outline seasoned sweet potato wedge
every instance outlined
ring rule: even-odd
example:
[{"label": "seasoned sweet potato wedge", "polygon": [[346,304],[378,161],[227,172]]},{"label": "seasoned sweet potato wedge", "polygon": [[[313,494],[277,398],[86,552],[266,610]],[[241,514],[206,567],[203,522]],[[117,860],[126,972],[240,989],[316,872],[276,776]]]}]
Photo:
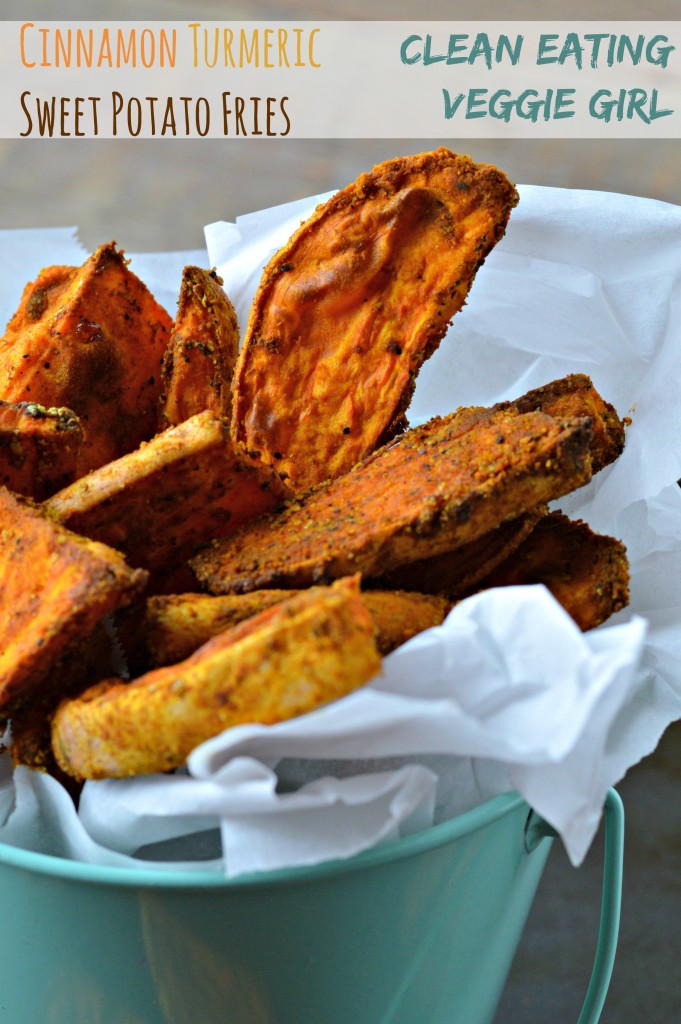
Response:
[{"label": "seasoned sweet potato wedge", "polygon": [[204,587],[214,593],[244,592],[265,587],[299,587],[326,581],[356,571],[369,578],[407,563],[448,551],[473,540],[546,501],[556,498],[587,482],[590,476],[590,420],[558,421],[539,412],[492,411],[468,417],[464,410],[414,429],[370,457],[346,475],[319,487],[281,511],[267,516],[199,553],[190,563]]},{"label": "seasoned sweet potato wedge", "polygon": [[[151,666],[168,665],[186,658],[212,637],[241,622],[304,591],[271,589],[255,591],[247,594],[214,596],[190,593],[178,595],[151,596],[147,601],[143,626]],[[441,623],[451,607],[450,601],[439,597],[415,593],[375,591],[363,593],[363,600],[374,622],[379,653],[385,655],[419,632]]]},{"label": "seasoned sweet potato wedge", "polygon": [[77,532],[123,550],[131,563],[152,570],[167,569],[182,563],[200,545],[215,537],[224,537],[249,520],[269,510],[291,494],[273,470],[251,458],[239,445],[232,444],[227,421],[217,418],[208,410],[166,431],[128,455],[87,475],[49,499],[43,506],[53,518]]},{"label": "seasoned sweet potato wedge", "polygon": [[35,403],[24,402],[16,404],[0,401],[0,484],[19,494],[41,501],[73,481],[77,474],[77,463],[83,439],[82,424],[70,409],[47,409]]},{"label": "seasoned sweet potato wedge", "polygon": [[424,594],[438,594],[454,600],[465,594],[513,552],[531,532],[540,517],[547,512],[546,506],[536,509],[510,520],[478,538],[451,551],[446,551],[436,556],[406,564],[376,578],[366,581],[367,587],[383,589],[389,588],[420,592]]},{"label": "seasoned sweet potato wedge", "polygon": [[288,475],[296,492],[345,472],[401,429],[419,368],[439,345],[452,317],[462,307],[479,266],[505,230],[510,211],[517,204],[517,192],[501,171],[444,149],[384,162],[320,206],[267,265],[253,305],[234,381],[233,430],[235,437]]},{"label": "seasoned sweet potato wedge", "polygon": [[195,266],[184,267],[175,322],[163,360],[162,371],[163,393],[161,397],[159,431],[178,424],[207,408],[220,417],[230,418],[231,413],[231,384],[239,346],[239,333],[235,311],[222,287],[222,281],[215,271],[207,271]]},{"label": "seasoned sweet potato wedge", "polygon": [[0,398],[10,402],[35,402],[47,407],[67,407],[81,419],[85,435],[79,463],[79,475],[133,450],[156,431],[160,382],[161,361],[173,321],[156,302],[144,284],[130,271],[124,257],[113,242],[99,247],[82,267],[49,267],[25,288],[21,302],[0,342]]},{"label": "seasoned sweet potato wedge", "polygon": [[302,591],[272,589],[255,591],[249,594],[216,596],[193,593],[166,595],[152,595],[146,601],[141,628],[150,666],[157,667],[181,661],[188,657],[212,637],[289,599]]},{"label": "seasoned sweet potato wedge", "polygon": [[91,633],[79,640],[51,669],[37,692],[33,693],[29,700],[13,710],[11,721],[11,741],[9,752],[15,765],[20,764],[50,773],[68,784],[68,779],[58,768],[51,749],[51,718],[58,704],[65,698],[77,695],[100,680],[110,678],[117,672],[110,634],[105,627],[104,622],[100,622]]},{"label": "seasoned sweet potato wedge", "polygon": [[76,778],[124,777],[172,769],[181,765],[195,746],[231,726],[251,722],[270,724],[294,717],[340,697],[361,686],[380,671],[380,659],[374,642],[372,621],[360,597],[356,580],[347,580],[329,588],[303,593],[213,638],[183,663],[155,670],[129,684],[111,680],[87,691],[79,698],[61,704],[53,720],[53,752],[62,769]]},{"label": "seasoned sweet potato wedge", "polygon": [[145,585],[147,572],[130,569],[120,552],[74,534],[55,523],[29,503],[0,487],[0,717],[9,718],[13,709],[29,700],[61,655],[82,637],[88,635],[101,618],[126,602]]},{"label": "seasoned sweet potato wedge", "polygon": [[545,585],[582,630],[593,628],[627,605],[629,600],[629,568],[624,545],[618,539],[594,533],[583,521],[573,521],[560,512],[554,512],[540,520],[523,544],[504,562],[480,583],[480,588],[541,583]]},{"label": "seasoned sweet potato wedge", "polygon": [[517,398],[499,403],[491,407],[471,407],[459,409],[455,414],[459,425],[465,429],[492,412],[524,413],[538,411],[558,419],[589,418],[592,422],[590,453],[592,473],[596,473],[618,458],[623,451],[625,440],[625,421],[619,417],[614,407],[599,394],[590,378],[584,374],[571,374],[529,391]]},{"label": "seasoned sweet potato wedge", "polygon": [[508,403],[501,403],[497,408],[514,408],[520,412],[539,410],[557,418],[591,417],[592,423],[592,440],[591,453],[593,474],[597,472],[615,460],[623,451],[625,440],[624,424],[611,404],[605,401],[596,390],[590,378],[584,374],[572,374],[528,392],[520,398]]},{"label": "seasoned sweet potato wedge", "polygon": [[439,625],[443,622],[451,608],[451,603],[446,599],[439,596],[394,590],[386,591],[363,592],[363,600],[373,619],[376,630],[376,642],[380,653],[385,656],[421,632]]},{"label": "seasoned sweet potato wedge", "polygon": [[488,415],[490,411],[502,411],[521,413],[538,411],[558,419],[590,418],[592,422],[592,433],[590,447],[592,473],[596,473],[618,458],[623,451],[625,440],[625,421],[620,418],[614,407],[599,394],[590,378],[584,374],[572,374],[552,381],[541,387],[529,391],[517,398],[499,403],[491,407],[470,407],[457,410],[456,415],[464,428]]}]

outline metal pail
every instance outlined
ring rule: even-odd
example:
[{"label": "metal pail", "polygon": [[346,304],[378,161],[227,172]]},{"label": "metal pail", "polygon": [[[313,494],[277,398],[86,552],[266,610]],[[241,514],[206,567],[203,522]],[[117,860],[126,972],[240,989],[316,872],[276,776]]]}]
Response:
[{"label": "metal pail", "polygon": [[[14,1024],[490,1024],[551,846],[550,831],[517,794],[504,794],[455,819],[346,860],[229,880],[207,873],[130,870],[77,863],[0,844],[0,879],[4,923],[0,940],[0,1020]],[[622,816],[620,800],[612,790],[606,803],[606,857],[603,911],[597,960],[580,1024],[598,1021],[611,971],[617,932],[621,880]]]}]

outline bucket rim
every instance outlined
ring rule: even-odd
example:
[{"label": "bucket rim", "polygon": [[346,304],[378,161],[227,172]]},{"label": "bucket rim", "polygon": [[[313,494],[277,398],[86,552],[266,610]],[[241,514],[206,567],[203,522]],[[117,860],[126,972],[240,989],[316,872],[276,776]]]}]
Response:
[{"label": "bucket rim", "polygon": [[31,873],[88,884],[133,889],[209,890],[221,889],[230,890],[283,886],[292,883],[303,883],[357,871],[414,856],[479,830],[525,805],[529,814],[531,808],[519,793],[510,791],[498,795],[456,817],[395,840],[383,843],[347,858],[260,872],[244,873],[230,879],[220,871],[204,871],[200,869],[170,870],[152,868],[94,864],[25,849],[0,842],[0,865],[27,871]]}]

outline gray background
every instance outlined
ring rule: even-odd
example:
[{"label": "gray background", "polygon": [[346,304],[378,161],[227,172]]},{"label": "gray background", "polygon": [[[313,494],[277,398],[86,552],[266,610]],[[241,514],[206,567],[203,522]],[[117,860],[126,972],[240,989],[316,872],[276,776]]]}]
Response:
[{"label": "gray background", "polygon": [[[382,159],[443,144],[499,165],[517,182],[612,191],[648,196],[676,203],[681,201],[681,141],[471,141],[443,138],[416,140],[342,141],[249,140],[213,141],[0,140],[0,181],[2,188],[1,227],[79,226],[82,240],[89,249],[112,238],[130,252],[202,247],[202,225],[246,211],[340,187]],[[625,803],[627,827],[623,913],[618,958],[602,1024],[668,1024],[681,1018],[681,732],[672,726],[656,753],[630,772],[619,788]],[[480,2],[475,6],[444,0],[425,0],[405,5],[379,0],[369,5],[363,0],[283,0],[250,4],[166,0],[88,4],[83,0],[35,1],[28,6],[15,0],[3,0],[4,20],[133,19],[402,19],[461,20],[508,19],[679,19],[678,0],[649,0],[644,9],[632,0],[621,2]],[[600,839],[579,871],[571,868],[558,845],[552,852],[495,1024],[576,1023],[593,958],[598,924],[602,854]]]}]

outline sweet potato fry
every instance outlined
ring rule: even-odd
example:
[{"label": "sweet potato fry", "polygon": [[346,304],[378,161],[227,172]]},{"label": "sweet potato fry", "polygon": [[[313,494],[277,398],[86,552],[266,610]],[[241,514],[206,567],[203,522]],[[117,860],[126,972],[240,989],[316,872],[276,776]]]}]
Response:
[{"label": "sweet potato fry", "polygon": [[58,769],[51,749],[51,719],[58,704],[65,698],[77,695],[100,680],[110,678],[117,672],[110,636],[101,621],[91,633],[80,640],[53,666],[37,692],[33,693],[30,700],[13,710],[11,721],[11,741],[9,752],[15,765],[20,764],[47,772],[57,777],[69,787],[71,780]]},{"label": "sweet potato fry", "polygon": [[345,580],[330,588],[303,593],[213,638],[184,662],[150,672],[129,684],[110,680],[59,706],[53,721],[53,751],[62,769],[76,778],[122,777],[172,769],[182,764],[195,746],[229,727],[247,722],[276,723],[337,699],[364,684],[380,671],[380,659],[373,638],[373,623],[359,595],[357,580]]},{"label": "sweet potato fry", "polygon": [[554,512],[540,520],[523,544],[503,563],[480,583],[479,589],[501,586],[543,583],[584,631],[599,625],[629,603],[629,567],[624,546],[618,539],[594,533],[583,521],[573,521],[560,512]]},{"label": "sweet potato fry", "polygon": [[222,287],[222,281],[218,275],[195,266],[184,267],[175,324],[163,359],[162,372],[163,393],[161,397],[159,430],[165,430],[208,408],[218,416],[229,418],[231,414],[231,384],[239,346],[239,335],[236,314]]},{"label": "sweet potato fry", "polygon": [[498,403],[492,407],[471,407],[458,410],[456,414],[465,427],[486,416],[491,411],[503,411],[521,413],[539,411],[558,419],[588,418],[592,420],[592,434],[590,450],[592,473],[596,473],[618,458],[623,451],[625,440],[625,423],[618,415],[614,407],[599,395],[590,378],[584,374],[571,374],[529,391],[517,398]]},{"label": "sweet potato fry", "polygon": [[[142,629],[144,633],[151,666],[158,667],[185,659],[212,637],[241,622],[304,591],[272,589],[255,591],[247,594],[214,596],[190,593],[178,595],[151,596],[147,601]],[[385,655],[418,633],[442,622],[452,604],[443,598],[416,593],[375,591],[363,593],[363,600],[372,618],[376,631],[376,641],[380,654]]]},{"label": "sweet potato fry", "polygon": [[73,534],[49,519],[29,503],[0,487],[0,717],[9,717],[13,709],[30,699],[60,656],[83,636],[88,635],[101,618],[129,600],[146,582],[147,572],[130,569],[120,552]]},{"label": "sweet potato fry", "polygon": [[546,505],[506,522],[475,540],[437,556],[409,563],[371,580],[366,580],[366,587],[385,589],[398,589],[445,596],[452,601],[465,594],[513,552],[531,532],[540,517],[547,513]]},{"label": "sweet potato fry", "polygon": [[132,564],[152,570],[167,569],[184,562],[197,547],[214,537],[224,537],[249,520],[269,510],[291,494],[274,471],[251,458],[242,447],[231,442],[227,422],[206,411],[166,431],[128,455],[93,472],[53,496],[43,506],[53,518],[81,534],[108,543],[124,552]]},{"label": "sweet potato fry", "polygon": [[419,633],[441,624],[451,608],[451,603],[446,599],[439,596],[394,590],[388,591],[363,591],[363,600],[373,619],[376,630],[376,641],[380,654],[385,656]]},{"label": "sweet potato fry", "polygon": [[514,408],[521,412],[539,410],[557,418],[591,417],[593,430],[591,453],[593,474],[597,472],[615,460],[623,451],[625,439],[624,425],[613,406],[602,398],[586,374],[572,374],[531,391],[510,403],[501,403],[497,408]]},{"label": "sweet potato fry", "polygon": [[79,476],[134,449],[156,431],[160,382],[161,361],[173,321],[157,303],[143,284],[129,269],[122,253],[111,243],[100,246],[82,267],[49,267],[25,288],[21,302],[0,342],[0,398],[10,402],[35,402],[47,407],[68,407],[81,419],[85,435],[79,463]]},{"label": "sweet potato fry", "polygon": [[467,418],[464,410],[414,429],[370,457],[346,475],[317,488],[282,511],[267,516],[199,553],[190,563],[202,585],[213,593],[232,593],[270,587],[294,588],[325,581],[356,571],[369,578],[404,564],[451,550],[485,534],[507,521],[587,482],[590,477],[590,420],[558,421],[539,412],[492,411]]},{"label": "sweet potato fry", "polygon": [[505,230],[510,211],[517,203],[517,192],[502,172],[492,166],[474,164],[470,158],[442,150],[391,160],[374,168],[317,209],[267,265],[253,305],[234,381],[233,435],[289,475],[292,487],[298,492],[345,472],[401,429],[418,370],[439,344],[452,317],[463,305],[477,270]]},{"label": "sweet potato fry", "polygon": [[249,594],[216,596],[193,593],[166,595],[152,595],[146,600],[141,629],[151,667],[159,667],[184,660],[212,637],[302,592],[298,590],[284,590],[272,589],[255,591]]},{"label": "sweet potato fry", "polygon": [[604,400],[595,388],[590,378],[584,374],[571,374],[530,391],[515,399],[502,402],[490,407],[471,407],[458,409],[455,414],[460,427],[466,429],[492,412],[524,413],[538,411],[558,419],[589,418],[592,422],[592,432],[590,450],[592,473],[596,473],[618,458],[624,448],[625,438],[625,424],[611,404]]},{"label": "sweet potato fry", "polygon": [[35,403],[24,402],[16,404],[0,401],[0,483],[16,493],[41,501],[72,482],[77,474],[77,463],[83,439],[82,424],[69,409],[47,409]]}]

